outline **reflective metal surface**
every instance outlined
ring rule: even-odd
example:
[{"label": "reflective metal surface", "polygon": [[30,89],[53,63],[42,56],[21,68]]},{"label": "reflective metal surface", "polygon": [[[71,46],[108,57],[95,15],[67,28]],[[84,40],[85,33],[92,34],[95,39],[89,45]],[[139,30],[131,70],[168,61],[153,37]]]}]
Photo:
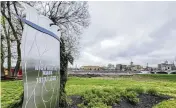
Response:
[{"label": "reflective metal surface", "polygon": [[22,46],[21,44],[22,52],[22,67],[23,73],[24,89],[24,93],[23,108],[53,108],[57,107],[60,87],[60,42],[55,38],[54,38],[48,34],[45,33],[38,30],[34,27],[33,26],[37,25],[44,28],[53,33],[59,36],[59,34],[57,31],[58,27],[56,26],[51,26],[50,28],[49,24],[52,23],[47,17],[40,15],[38,15],[36,10],[31,7],[27,9],[27,11],[26,20],[31,22],[34,23],[32,27],[26,24],[25,25],[22,38]]}]

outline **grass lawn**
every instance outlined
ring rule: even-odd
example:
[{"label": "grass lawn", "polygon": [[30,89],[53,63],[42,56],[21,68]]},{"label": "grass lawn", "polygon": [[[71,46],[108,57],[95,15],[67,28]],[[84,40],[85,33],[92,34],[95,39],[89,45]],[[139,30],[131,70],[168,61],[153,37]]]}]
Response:
[{"label": "grass lawn", "polygon": [[[96,78],[83,78],[73,77],[69,77],[69,79],[66,86],[66,90],[68,95],[83,95],[87,92],[85,91],[98,90],[113,89],[115,88],[122,91],[128,88],[141,88],[145,90],[152,89],[158,90],[156,91],[159,93],[164,94],[176,97],[176,75],[136,75],[134,76],[128,77],[108,78],[103,77],[105,78],[100,77]],[[1,104],[2,108],[7,108],[8,105],[18,101],[23,89],[22,85],[22,81],[2,81],[1,84]],[[161,102],[161,103],[154,107],[157,108],[176,108],[176,100],[175,98],[170,100]]]},{"label": "grass lawn", "polygon": [[7,108],[9,105],[19,101],[19,98],[23,91],[23,82],[18,80],[19,81],[2,81],[1,84],[1,108]]},{"label": "grass lawn", "polygon": [[[112,89],[117,88],[117,89],[122,91],[128,88],[143,88],[144,90],[153,89],[157,90],[158,93],[172,96],[176,97],[176,75],[163,75],[159,74],[161,75],[137,75],[129,77],[111,78],[101,78],[103,77],[97,78],[83,78],[73,77],[69,78],[68,82],[67,83],[66,90],[68,95],[73,95],[75,94],[80,95],[84,95],[85,91],[88,91],[93,89],[100,90],[100,91],[104,89]],[[162,102],[156,106],[154,107],[157,108],[176,108],[176,99],[171,99],[173,100],[170,100]]]}]

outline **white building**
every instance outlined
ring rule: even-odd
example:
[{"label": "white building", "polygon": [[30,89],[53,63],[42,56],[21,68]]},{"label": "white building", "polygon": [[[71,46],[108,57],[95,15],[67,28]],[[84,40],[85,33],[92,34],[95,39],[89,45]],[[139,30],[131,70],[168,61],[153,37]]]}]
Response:
[{"label": "white building", "polygon": [[176,65],[175,67],[174,63],[170,63],[169,65],[168,61],[163,62],[165,63],[158,64],[158,69],[161,70],[166,71],[175,70],[176,69]]}]

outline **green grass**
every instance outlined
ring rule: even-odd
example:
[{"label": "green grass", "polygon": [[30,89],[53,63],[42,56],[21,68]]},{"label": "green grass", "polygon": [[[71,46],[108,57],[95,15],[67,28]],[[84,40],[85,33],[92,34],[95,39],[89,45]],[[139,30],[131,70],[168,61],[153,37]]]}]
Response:
[{"label": "green grass", "polygon": [[[73,77],[69,78],[68,82],[67,83],[66,90],[68,95],[72,95],[76,94],[78,95],[82,95],[86,97],[85,94],[86,91],[89,92],[93,89],[100,91],[107,89],[111,90],[115,88],[121,91],[127,90],[128,91],[134,90],[135,92],[139,94],[145,91],[146,92],[153,95],[161,94],[168,95],[175,97],[176,97],[176,75],[136,75],[134,76],[129,77],[111,78],[83,78]],[[170,108],[169,106],[173,106],[171,108],[176,108],[176,99],[173,100],[165,101],[154,107],[157,108]],[[108,107],[107,104],[101,104],[104,102],[98,102],[102,100],[101,98],[100,100],[95,102],[99,103],[96,105],[101,105],[106,108]],[[137,102],[138,102],[138,99],[134,97],[133,99],[132,97],[132,101]],[[93,100],[89,103],[92,105],[94,105],[95,101],[94,103],[95,100]],[[90,94],[90,99],[92,98]],[[110,94],[109,94],[110,96],[112,95]]]},{"label": "green grass", "polygon": [[159,80],[171,81],[176,82],[176,75],[171,74],[167,75],[169,74],[146,74],[142,75],[138,75],[143,78],[143,77],[152,79]]},{"label": "green grass", "polygon": [[156,108],[176,108],[176,99],[169,99],[171,100],[164,101],[153,107]]},{"label": "green grass", "polygon": [[[164,94],[176,97],[176,75],[136,75],[134,76],[127,77],[109,78],[85,78],[71,77],[67,78],[69,79],[67,83],[66,88],[67,95],[81,95],[85,97],[87,96],[87,101],[93,98],[90,96],[96,96],[95,100],[89,102],[90,106],[92,105],[92,106],[96,104],[96,108],[108,108],[108,104],[109,105],[113,102],[118,102],[119,100],[118,99],[120,98],[113,98],[116,97],[123,96],[130,99],[128,100],[131,101],[135,103],[139,101],[138,100],[135,96],[141,93],[146,92],[153,94]],[[21,94],[23,89],[22,85],[22,81],[5,81],[1,82],[1,102],[2,108],[7,108],[9,105],[19,101],[19,98]],[[170,99],[172,100],[164,101],[154,107],[155,108],[176,108],[176,99]],[[80,104],[79,107],[84,108],[84,106]],[[127,91],[126,95],[122,94]],[[115,91],[116,95],[112,95]],[[105,103],[107,104],[103,104],[102,101]],[[105,97],[104,95],[109,95]]]},{"label": "green grass", "polygon": [[89,90],[82,94],[83,98],[84,96],[84,102],[78,106],[80,106],[80,108],[84,107],[85,108],[91,108],[95,107],[100,108],[104,107],[107,108],[111,108],[114,103],[119,103],[121,98],[125,98],[126,99],[132,104],[137,104],[139,102],[139,98],[137,98],[138,95],[145,92],[142,88],[137,88],[131,89],[131,88],[123,90],[124,91],[117,89],[119,88],[115,88],[111,89],[106,88],[104,89],[98,90],[100,89],[95,89]]},{"label": "green grass", "polygon": [[[169,95],[174,96],[176,97],[176,81],[170,81],[159,79],[155,79],[143,76],[142,77],[138,75],[137,76],[133,76],[128,78],[92,78],[83,78],[73,77],[69,78],[69,79],[66,86],[66,90],[68,95],[78,94],[82,94],[83,93],[87,90],[96,89],[102,89],[106,88],[110,89],[115,87],[116,88],[123,90],[127,88],[133,88],[142,87],[145,89],[153,88],[157,90],[160,93]],[[172,75],[175,77],[176,79],[176,75]],[[169,80],[169,77],[168,78]]]},{"label": "green grass", "polygon": [[22,94],[23,90],[23,85],[22,81],[4,81],[2,82],[1,83],[1,106],[2,108],[6,108],[14,103],[16,103],[20,101],[20,95]]}]

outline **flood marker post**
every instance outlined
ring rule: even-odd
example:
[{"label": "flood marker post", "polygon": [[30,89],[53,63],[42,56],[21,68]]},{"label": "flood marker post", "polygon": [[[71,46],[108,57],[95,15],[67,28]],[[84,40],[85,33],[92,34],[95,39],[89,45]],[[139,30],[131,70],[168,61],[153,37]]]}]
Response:
[{"label": "flood marker post", "polygon": [[41,15],[38,14],[36,10],[32,7],[23,4],[23,5],[26,9],[25,8],[26,14],[26,19],[24,19],[18,16],[19,19],[25,23],[24,28],[24,30],[22,36],[22,42],[21,46],[22,52],[22,67],[23,73],[24,91],[23,108],[57,108],[59,103],[60,77],[60,42],[59,38],[60,34],[58,31],[58,27],[55,25],[49,26],[52,22],[50,19],[45,16]]}]

